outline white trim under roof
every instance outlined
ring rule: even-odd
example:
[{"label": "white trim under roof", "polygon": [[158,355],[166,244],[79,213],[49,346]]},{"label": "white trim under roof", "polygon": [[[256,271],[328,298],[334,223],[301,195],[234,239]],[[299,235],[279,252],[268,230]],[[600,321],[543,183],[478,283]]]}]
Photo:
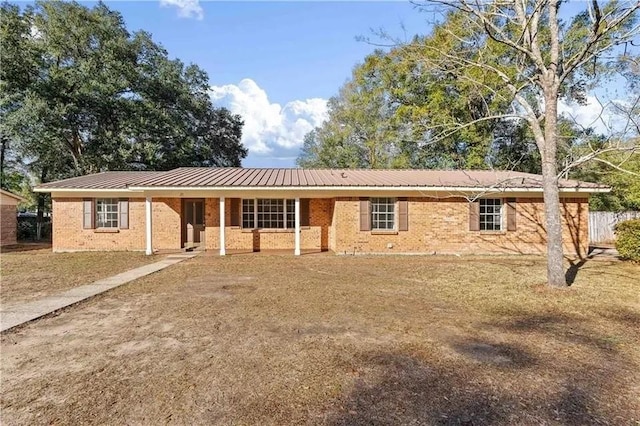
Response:
[{"label": "white trim under roof", "polygon": [[[244,196],[256,197],[279,196],[302,196],[308,198],[324,198],[354,196],[394,196],[400,194],[411,197],[432,196],[437,194],[462,195],[476,195],[511,194],[515,196],[529,196],[534,194],[542,196],[543,192],[542,188],[458,187],[447,187],[383,186],[318,186],[238,187],[229,186],[223,187],[208,186],[210,187],[143,187],[112,189],[101,188],[97,189],[85,188],[41,188],[36,191],[51,193],[53,198],[108,197],[118,197],[143,198],[148,195],[156,197],[173,197],[182,198],[191,196],[217,198],[221,196],[231,197],[233,193],[240,193]],[[610,188],[569,187],[571,188],[560,188],[559,193],[564,196],[568,194],[587,197],[590,193],[603,193],[610,192]]]},{"label": "white trim under roof", "polygon": [[[208,190],[215,191],[294,191],[350,191],[354,192],[363,191],[388,191],[409,192],[413,191],[452,192],[543,192],[543,188],[533,188],[511,187],[506,188],[496,187],[475,187],[417,186],[280,186],[276,187],[254,186],[249,187],[245,186],[238,186],[216,187],[214,186],[194,187],[155,186],[145,187],[131,187],[130,191],[142,191],[146,192],[159,191],[204,191]],[[563,192],[594,193],[598,192],[601,193],[611,192],[611,188],[565,187],[561,187],[558,191]]]}]

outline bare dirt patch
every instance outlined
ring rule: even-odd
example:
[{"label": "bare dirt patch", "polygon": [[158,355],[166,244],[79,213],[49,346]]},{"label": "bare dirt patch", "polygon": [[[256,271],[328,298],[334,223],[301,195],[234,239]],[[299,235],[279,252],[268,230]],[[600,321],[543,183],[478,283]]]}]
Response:
[{"label": "bare dirt patch", "polygon": [[[133,252],[98,252],[54,253],[49,249],[23,250],[17,249],[12,251],[3,252],[0,258],[0,302],[3,306],[32,300],[44,297],[81,285],[88,284],[94,281],[114,275],[139,266],[159,260],[159,256],[146,256],[142,253]],[[25,248],[24,244],[17,248]]]},{"label": "bare dirt patch", "polygon": [[224,258],[201,256],[150,276],[2,336],[2,424],[54,423],[203,424],[476,424],[632,424],[639,421],[640,341],[639,266],[622,263],[588,262],[580,269],[569,292],[538,291],[538,285],[546,267],[542,258],[465,258],[433,257],[234,256]]}]

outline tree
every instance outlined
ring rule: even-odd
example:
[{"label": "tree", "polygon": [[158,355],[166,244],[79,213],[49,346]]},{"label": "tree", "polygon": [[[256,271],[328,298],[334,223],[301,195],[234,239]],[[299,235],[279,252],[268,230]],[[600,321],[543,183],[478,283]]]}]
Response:
[{"label": "tree", "polygon": [[[303,149],[297,164],[316,167],[407,168],[483,169],[505,167],[531,172],[539,172],[539,165],[535,160],[535,143],[532,134],[522,124],[509,119],[495,120],[483,120],[496,111],[509,112],[510,103],[486,89],[476,87],[452,73],[426,63],[422,58],[433,54],[433,49],[445,46],[447,51],[454,52],[464,48],[464,43],[448,38],[446,31],[439,30],[428,36],[417,36],[406,46],[396,46],[387,51],[377,50],[354,68],[351,79],[341,87],[339,94],[329,101],[329,119],[311,134],[313,150]],[[442,26],[454,29],[460,27],[460,18],[453,13]],[[477,51],[486,47],[483,42],[473,48]],[[456,124],[462,126],[454,131],[449,129]],[[498,85],[495,78],[491,85]]]},{"label": "tree", "polygon": [[[619,52],[619,46],[633,47],[631,43],[639,31],[635,18],[640,5],[637,1],[623,4],[615,0],[602,5],[595,0],[591,1],[586,9],[565,23],[559,16],[562,2],[558,0],[530,0],[475,2],[464,0],[431,0],[424,4],[446,10],[446,21],[455,21],[456,25],[437,24],[433,33],[441,35],[441,44],[427,46],[428,54],[407,46],[417,60],[421,60],[427,68],[453,74],[456,78],[465,81],[479,93],[489,93],[492,104],[499,98],[511,108],[506,113],[497,108],[480,118],[464,123],[452,123],[444,128],[433,128],[438,135],[447,135],[464,129],[473,123],[490,120],[512,119],[524,123],[533,136],[540,157],[547,238],[547,279],[550,286],[563,287],[567,285],[563,265],[562,228],[559,198],[559,182],[558,157],[560,146],[558,141],[559,129],[558,100],[564,98],[584,100],[587,90],[597,84],[601,76],[625,66],[625,57],[631,56],[631,51]],[[608,143],[590,151],[567,166],[574,166],[615,150],[636,150],[638,144],[613,146]],[[452,42],[461,48],[454,50],[449,48]]]},{"label": "tree", "polygon": [[[22,9],[4,2],[0,7],[0,115],[0,130],[5,156],[24,160],[24,167],[41,182],[105,170],[164,170],[180,166],[239,166],[247,151],[241,144],[242,119],[225,109],[213,107],[208,93],[209,85],[207,74],[197,66],[170,59],[166,51],[145,32],[129,33],[120,14],[100,3],[91,9],[74,2],[42,1]],[[45,202],[42,194],[38,202],[40,215]]]}]

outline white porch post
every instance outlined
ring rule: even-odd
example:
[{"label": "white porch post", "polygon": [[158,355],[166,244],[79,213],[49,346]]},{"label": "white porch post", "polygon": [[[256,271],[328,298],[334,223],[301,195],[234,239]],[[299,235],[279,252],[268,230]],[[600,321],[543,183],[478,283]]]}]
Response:
[{"label": "white porch post", "polygon": [[220,197],[219,209],[220,213],[220,256],[225,256],[226,252],[225,247],[225,197]]},{"label": "white porch post", "polygon": [[300,198],[296,196],[295,201],[295,244],[294,255],[298,257],[301,253],[300,246]]},{"label": "white porch post", "polygon": [[146,255],[153,255],[152,240],[152,196],[146,196],[145,205],[145,214],[146,236]]}]

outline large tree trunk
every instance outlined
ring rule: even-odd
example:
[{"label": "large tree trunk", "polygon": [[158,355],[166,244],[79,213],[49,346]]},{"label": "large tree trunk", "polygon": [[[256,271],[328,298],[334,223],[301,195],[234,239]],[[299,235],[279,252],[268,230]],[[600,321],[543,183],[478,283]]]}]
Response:
[{"label": "large tree trunk", "polygon": [[559,183],[557,175],[556,155],[557,149],[557,95],[551,94],[545,97],[545,142],[542,154],[543,193],[545,208],[545,225],[547,237],[547,273],[548,285],[556,287],[566,287],[567,283],[564,271],[563,260],[562,227],[559,194]]}]

